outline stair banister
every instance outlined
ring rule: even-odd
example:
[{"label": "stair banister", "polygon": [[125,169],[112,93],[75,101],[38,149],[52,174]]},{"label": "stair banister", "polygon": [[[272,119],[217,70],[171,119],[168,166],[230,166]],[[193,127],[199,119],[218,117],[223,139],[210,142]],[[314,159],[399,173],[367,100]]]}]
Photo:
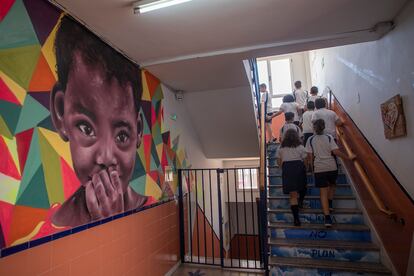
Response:
[{"label": "stair banister", "polygon": [[260,172],[259,170],[260,178],[260,190],[263,191],[265,190],[265,174],[266,162],[265,149],[266,145],[265,130],[265,118],[266,110],[265,102],[261,100],[260,106],[261,104],[260,113],[260,164]]}]

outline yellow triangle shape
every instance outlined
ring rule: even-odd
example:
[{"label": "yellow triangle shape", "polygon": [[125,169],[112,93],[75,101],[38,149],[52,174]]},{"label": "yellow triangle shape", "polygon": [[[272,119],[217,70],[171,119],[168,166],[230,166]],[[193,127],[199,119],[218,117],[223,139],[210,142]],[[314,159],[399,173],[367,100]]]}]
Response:
[{"label": "yellow triangle shape", "polygon": [[18,158],[18,154],[16,140],[14,136],[12,139],[5,137],[3,137],[9,151],[11,155],[15,165],[18,170],[19,174],[21,175],[20,163]]},{"label": "yellow triangle shape", "polygon": [[141,99],[147,101],[151,101],[151,97],[149,91],[144,71],[143,69],[141,73],[142,79],[142,85],[143,91]]},{"label": "yellow triangle shape", "polygon": [[0,184],[1,182],[0,189],[0,201],[3,201],[14,205],[16,203],[17,197],[18,192],[20,184],[20,180],[17,180],[11,177],[9,177],[1,173],[0,174]]},{"label": "yellow triangle shape", "polygon": [[0,77],[5,83],[11,91],[16,97],[21,104],[23,104],[26,94],[26,90],[24,89],[16,83],[10,78],[2,71],[0,69]]},{"label": "yellow triangle shape", "polygon": [[56,80],[59,78],[57,78],[56,65],[56,59],[54,47],[54,43],[57,30],[60,25],[60,22],[65,13],[62,13],[62,14],[58,20],[56,25],[54,27],[43,45],[41,50]]},{"label": "yellow triangle shape", "polygon": [[162,196],[162,192],[160,188],[151,177],[147,174],[146,176],[146,180],[145,195],[147,196],[151,196],[158,200]]},{"label": "yellow triangle shape", "polygon": [[161,163],[162,158],[163,146],[165,145],[161,144],[158,144],[160,145],[156,145],[156,150],[160,161]]},{"label": "yellow triangle shape", "polygon": [[73,168],[72,160],[70,150],[69,143],[62,140],[60,136],[57,133],[44,128],[38,128],[39,131],[45,138],[50,144],[57,153],[60,156]]}]

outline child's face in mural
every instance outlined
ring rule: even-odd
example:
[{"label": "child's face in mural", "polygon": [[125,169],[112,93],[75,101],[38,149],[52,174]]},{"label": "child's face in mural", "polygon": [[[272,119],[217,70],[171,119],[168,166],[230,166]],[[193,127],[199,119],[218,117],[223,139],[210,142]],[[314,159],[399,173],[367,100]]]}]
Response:
[{"label": "child's face in mural", "polygon": [[103,184],[108,195],[108,189],[116,190],[121,186],[123,194],[127,188],[134,169],[136,150],[141,141],[142,128],[140,117],[135,108],[133,93],[131,85],[120,86],[118,81],[114,78],[107,80],[102,68],[90,66],[85,64],[80,54],[75,54],[73,68],[69,75],[65,92],[57,91],[54,102],[58,132],[64,139],[69,140],[74,169],[83,186],[94,186],[97,194],[97,183]]}]

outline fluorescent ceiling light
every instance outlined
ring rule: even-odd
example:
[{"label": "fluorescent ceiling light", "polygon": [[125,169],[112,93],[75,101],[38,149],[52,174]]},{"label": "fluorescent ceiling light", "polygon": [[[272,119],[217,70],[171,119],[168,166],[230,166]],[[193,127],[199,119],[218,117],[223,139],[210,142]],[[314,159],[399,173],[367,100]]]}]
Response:
[{"label": "fluorescent ceiling light", "polygon": [[147,1],[143,0],[145,1],[139,1],[134,4],[134,13],[143,13],[148,12],[159,9],[175,5],[191,1],[193,0],[165,0],[151,1]]}]

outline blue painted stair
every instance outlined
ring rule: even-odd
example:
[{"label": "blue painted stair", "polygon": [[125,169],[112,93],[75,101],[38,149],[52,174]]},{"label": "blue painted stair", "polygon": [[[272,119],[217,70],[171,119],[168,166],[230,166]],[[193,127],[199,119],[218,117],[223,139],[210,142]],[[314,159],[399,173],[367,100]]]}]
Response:
[{"label": "blue painted stair", "polygon": [[324,218],[319,197],[319,189],[314,186],[313,177],[308,174],[308,187],[303,209],[299,210],[302,226],[298,227],[293,226],[293,217],[290,209],[289,196],[282,193],[282,184],[281,171],[277,166],[275,157],[278,145],[272,143],[268,148],[268,219],[269,269],[272,275],[391,275],[390,271],[381,264],[379,248],[372,242],[370,229],[365,223],[364,216],[358,205],[351,186],[341,166],[338,182],[333,204],[334,210],[331,214],[335,225],[327,229],[324,225]]}]

